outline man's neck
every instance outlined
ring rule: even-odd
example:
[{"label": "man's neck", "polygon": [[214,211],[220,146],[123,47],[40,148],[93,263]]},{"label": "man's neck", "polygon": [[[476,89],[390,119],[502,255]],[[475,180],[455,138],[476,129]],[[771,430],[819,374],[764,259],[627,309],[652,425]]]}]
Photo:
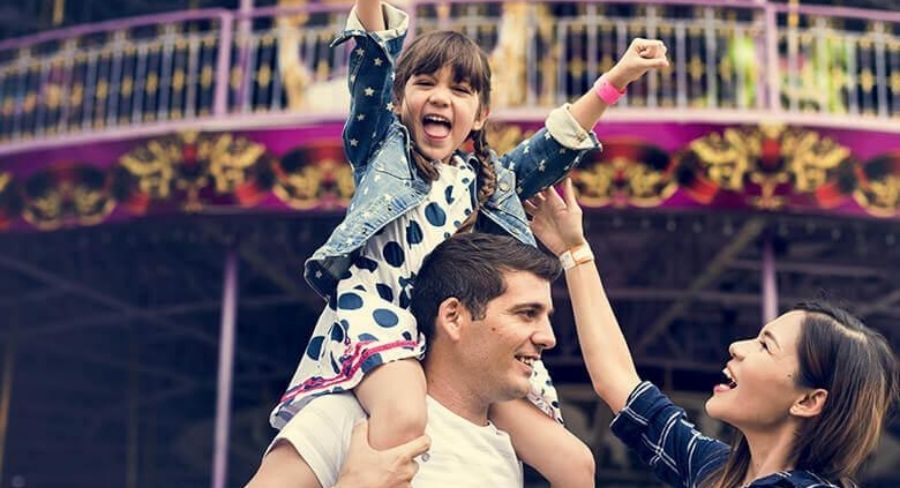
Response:
[{"label": "man's neck", "polygon": [[436,401],[455,414],[479,426],[487,425],[490,402],[482,398],[463,382],[457,380],[458,376],[454,373],[426,362],[425,367],[425,373],[427,381],[427,393]]},{"label": "man's neck", "polygon": [[788,459],[793,448],[795,436],[795,429],[792,425],[770,432],[744,433],[750,450],[751,459],[745,479],[745,484],[781,471],[785,471],[794,468]]}]

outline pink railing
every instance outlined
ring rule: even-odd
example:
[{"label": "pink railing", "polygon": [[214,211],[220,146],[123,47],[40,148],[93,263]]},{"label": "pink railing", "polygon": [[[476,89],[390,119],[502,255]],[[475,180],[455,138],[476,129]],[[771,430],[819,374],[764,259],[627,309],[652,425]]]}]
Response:
[{"label": "pink railing", "polygon": [[[611,66],[632,37],[658,37],[668,42],[671,68],[652,74],[632,87],[616,116],[646,119],[758,121],[762,119],[900,130],[900,13],[805,6],[793,9],[785,5],[753,1],[696,0],[523,2],[422,0],[408,2],[415,32],[441,28],[461,30],[481,43],[495,65],[495,114],[527,119],[583,92],[598,75]],[[0,42],[0,152],[20,151],[39,146],[188,128],[304,123],[343,117],[347,104],[344,79],[346,48],[332,50],[327,45],[346,20],[347,6],[317,5],[292,9],[260,8],[247,13],[216,9],[184,12],[87,25]]]}]

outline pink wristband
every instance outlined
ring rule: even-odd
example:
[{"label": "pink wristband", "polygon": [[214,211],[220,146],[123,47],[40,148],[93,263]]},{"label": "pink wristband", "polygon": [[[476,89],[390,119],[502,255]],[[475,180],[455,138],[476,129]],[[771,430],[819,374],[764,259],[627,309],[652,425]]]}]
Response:
[{"label": "pink wristband", "polygon": [[621,96],[625,94],[625,90],[620,90],[607,81],[605,75],[597,79],[594,85],[594,90],[597,96],[608,105],[613,105]]}]

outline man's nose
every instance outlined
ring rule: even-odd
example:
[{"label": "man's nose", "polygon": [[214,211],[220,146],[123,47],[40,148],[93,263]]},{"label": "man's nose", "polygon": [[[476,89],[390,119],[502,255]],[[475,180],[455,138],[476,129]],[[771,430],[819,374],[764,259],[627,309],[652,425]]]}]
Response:
[{"label": "man's nose", "polygon": [[556,344],[556,338],[549,320],[545,320],[542,324],[540,324],[538,329],[532,337],[532,341],[543,349],[552,349]]}]

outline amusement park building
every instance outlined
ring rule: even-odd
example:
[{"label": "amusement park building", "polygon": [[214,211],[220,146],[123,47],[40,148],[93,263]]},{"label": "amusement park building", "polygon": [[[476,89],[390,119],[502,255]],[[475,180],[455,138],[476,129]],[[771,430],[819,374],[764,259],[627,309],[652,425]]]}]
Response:
[{"label": "amusement park building", "polygon": [[[347,112],[346,61],[353,47],[328,48],[349,10],[343,3],[292,6],[198,9],[69,27],[0,42],[0,308],[6,318],[0,325],[0,487],[148,487],[239,486],[249,479],[273,433],[266,422],[305,345],[323,303],[301,279],[302,264],[337,224],[353,192],[352,174],[342,155],[341,128]],[[592,246],[642,375],[674,395],[707,434],[728,436],[723,426],[705,416],[702,405],[724,364],[730,339],[755,334],[762,322],[798,301],[825,296],[849,308],[900,347],[900,11],[788,5],[758,1],[694,0],[529,2],[406,0],[415,33],[439,28],[463,31],[488,51],[495,75],[490,142],[501,153],[539,128],[549,110],[585,91],[635,36],[665,40],[672,65],[637,82],[595,129],[605,149],[573,171]],[[611,413],[594,395],[582,364],[564,286],[557,284],[555,326],[559,345],[545,357],[560,391],[569,428],[594,448],[602,486],[655,486],[637,460],[607,433]],[[861,480],[864,486],[900,486],[900,422],[896,417]],[[543,486],[532,474],[528,486]]]}]

